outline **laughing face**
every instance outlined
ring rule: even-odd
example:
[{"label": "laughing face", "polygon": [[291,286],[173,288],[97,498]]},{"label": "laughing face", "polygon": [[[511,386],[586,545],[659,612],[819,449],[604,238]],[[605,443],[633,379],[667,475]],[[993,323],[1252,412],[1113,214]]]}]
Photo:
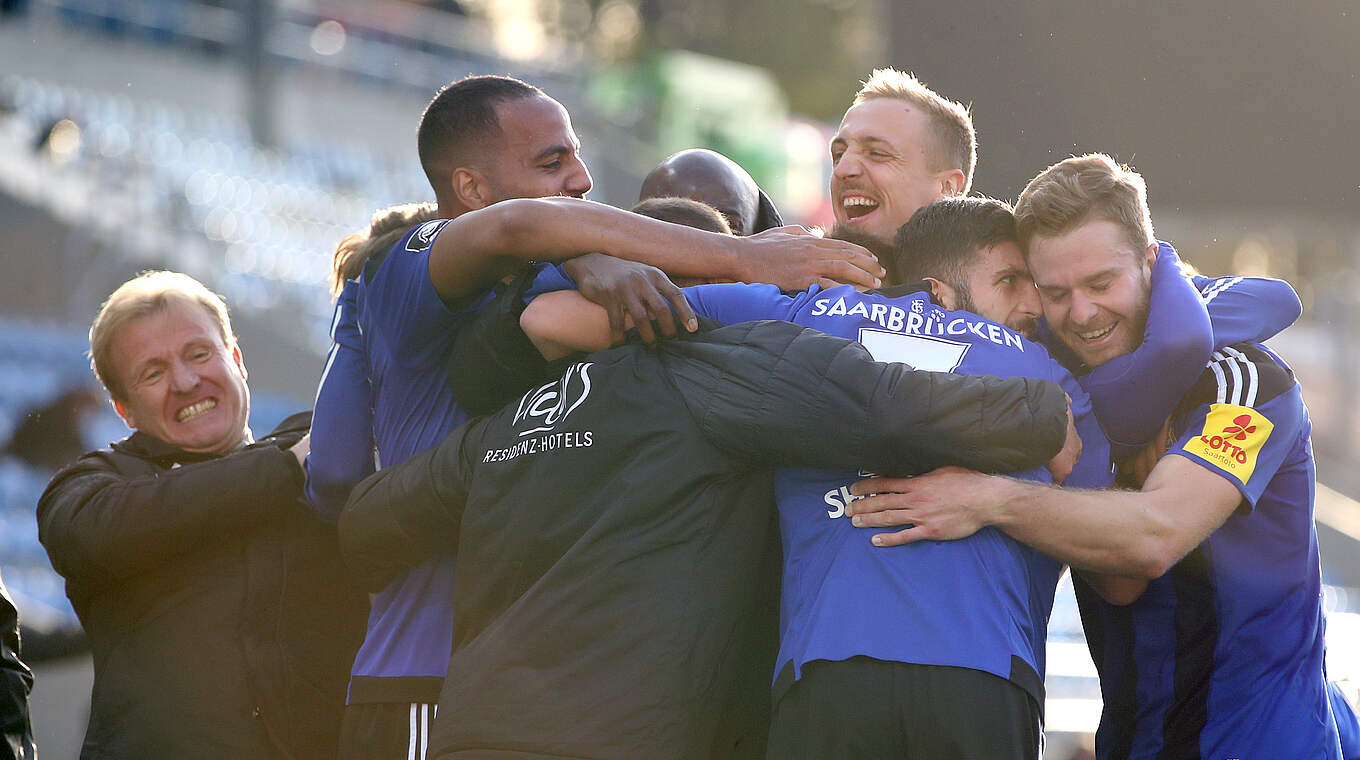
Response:
[{"label": "laughing face", "polygon": [[958,194],[965,185],[962,169],[938,170],[936,142],[928,116],[915,106],[899,98],[873,98],[852,106],[846,113],[830,147],[833,168],[830,189],[837,226],[860,231],[889,242],[897,230],[921,207],[941,198]]},{"label": "laughing face", "polygon": [[239,348],[226,346],[216,322],[205,309],[191,302],[172,298],[163,309],[130,321],[119,329],[110,346],[115,369],[119,373],[126,399],[114,399],[115,408],[129,427],[191,452],[225,454],[236,448],[248,435],[249,393],[246,383],[247,375]]},{"label": "laughing face", "polygon": [[1155,244],[1141,251],[1129,242],[1122,227],[1111,221],[1093,220],[1057,237],[1035,237],[1029,243],[1028,262],[1041,298],[1045,317],[1057,336],[1089,367],[1095,367],[1134,350],[1143,340],[1149,304],[1151,267],[1156,253]]}]

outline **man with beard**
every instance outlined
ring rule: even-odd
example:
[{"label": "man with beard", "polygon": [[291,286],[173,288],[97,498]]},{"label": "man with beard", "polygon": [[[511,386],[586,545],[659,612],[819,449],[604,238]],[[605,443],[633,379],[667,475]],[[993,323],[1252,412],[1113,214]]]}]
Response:
[{"label": "man with beard", "polygon": [[[1105,701],[1096,742],[1099,758],[1210,757],[1342,757],[1325,679],[1319,557],[1313,514],[1314,471],[1308,414],[1292,371],[1276,355],[1250,341],[1217,349],[1193,386],[1180,397],[1159,441],[1128,467],[1142,490],[1106,492],[1051,488],[949,468],[912,480],[878,479],[854,485],[852,493],[872,495],[849,507],[858,526],[913,526],[874,537],[881,546],[939,542],[997,529],[1074,567],[1148,579],[1147,591],[1126,609],[1108,605],[1078,579],[1076,589]],[[1152,268],[1158,254],[1142,177],[1101,154],[1059,161],[1031,181],[1017,202],[1017,222],[1050,327],[1084,367],[1099,369],[1139,348],[1149,316]]]}]

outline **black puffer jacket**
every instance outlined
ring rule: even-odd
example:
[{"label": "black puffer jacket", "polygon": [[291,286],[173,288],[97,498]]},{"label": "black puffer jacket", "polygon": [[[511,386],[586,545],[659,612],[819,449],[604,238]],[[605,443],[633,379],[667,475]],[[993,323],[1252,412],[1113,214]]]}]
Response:
[{"label": "black puffer jacket", "polygon": [[82,758],[333,758],[349,668],[364,631],[368,600],[340,562],[333,529],[316,518],[300,499],[303,473],[289,448],[307,431],[311,414],[293,415],[265,439],[224,457],[188,453],[140,433],[84,457],[55,476],[38,504],[40,536],[55,569],[67,579],[67,592],[87,632],[94,656],[95,684]]},{"label": "black puffer jacket", "polygon": [[1062,389],[1052,382],[912,371],[906,365],[875,363],[862,345],[783,322],[749,322],[646,349],[633,345],[596,354],[496,413],[464,425],[437,446],[376,474],[356,487],[339,525],[346,556],[374,585],[433,552],[458,546],[454,648],[428,750],[431,758],[734,760],[763,757],[777,621],[777,569],[771,468],[785,465],[914,474],[953,462],[995,472],[1038,466],[1059,451],[1067,427]]},{"label": "black puffer jacket", "polygon": [[33,684],[33,674],[20,658],[20,644],[17,611],[0,579],[0,760],[30,760],[36,756],[29,716],[28,696]]}]

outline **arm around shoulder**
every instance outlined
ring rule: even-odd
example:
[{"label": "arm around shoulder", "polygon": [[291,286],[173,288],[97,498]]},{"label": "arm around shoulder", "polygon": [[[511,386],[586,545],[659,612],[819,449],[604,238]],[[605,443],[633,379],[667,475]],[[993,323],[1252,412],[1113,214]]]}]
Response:
[{"label": "arm around shoulder", "polygon": [[[283,500],[280,495],[301,495],[303,473],[293,452],[272,446],[260,446],[208,461],[167,469],[129,456],[105,452],[92,453],[53,477],[37,506],[40,538],[55,568],[62,576],[98,583],[112,583],[154,568],[193,549],[197,542],[214,539],[226,532],[249,528],[269,518]],[[136,464],[136,474],[121,472],[112,462],[112,457],[123,457]]]}]

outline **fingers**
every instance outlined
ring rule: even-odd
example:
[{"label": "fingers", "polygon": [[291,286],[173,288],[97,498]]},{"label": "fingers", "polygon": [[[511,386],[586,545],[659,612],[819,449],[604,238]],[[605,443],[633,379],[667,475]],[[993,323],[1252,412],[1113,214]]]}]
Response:
[{"label": "fingers", "polygon": [[903,478],[874,477],[858,481],[850,486],[851,494],[857,496],[869,496],[873,494],[898,493],[905,492],[913,479]]},{"label": "fingers", "polygon": [[923,540],[928,540],[929,536],[919,527],[915,527],[893,532],[876,534],[870,539],[874,546],[881,547],[899,546]]},{"label": "fingers", "polygon": [[698,322],[697,317],[691,305],[681,289],[666,279],[662,291],[674,311],[675,320],[683,325],[688,332],[695,332],[698,328]]},{"label": "fingers", "polygon": [[882,273],[882,268],[875,263],[860,262],[872,269],[872,271],[849,261],[841,259],[824,259],[814,263],[813,267],[816,277],[828,278],[842,284],[854,285],[869,288],[874,288],[881,285],[881,280],[877,273]]},{"label": "fingers", "polygon": [[911,526],[917,523],[919,516],[912,509],[895,509],[885,508],[881,511],[874,511],[866,513],[855,512],[851,518],[852,524],[856,527],[866,528]]},{"label": "fingers", "polygon": [[611,345],[619,345],[625,340],[626,328],[626,313],[624,305],[613,299],[608,299],[601,304],[605,309],[608,316],[611,339]]}]

